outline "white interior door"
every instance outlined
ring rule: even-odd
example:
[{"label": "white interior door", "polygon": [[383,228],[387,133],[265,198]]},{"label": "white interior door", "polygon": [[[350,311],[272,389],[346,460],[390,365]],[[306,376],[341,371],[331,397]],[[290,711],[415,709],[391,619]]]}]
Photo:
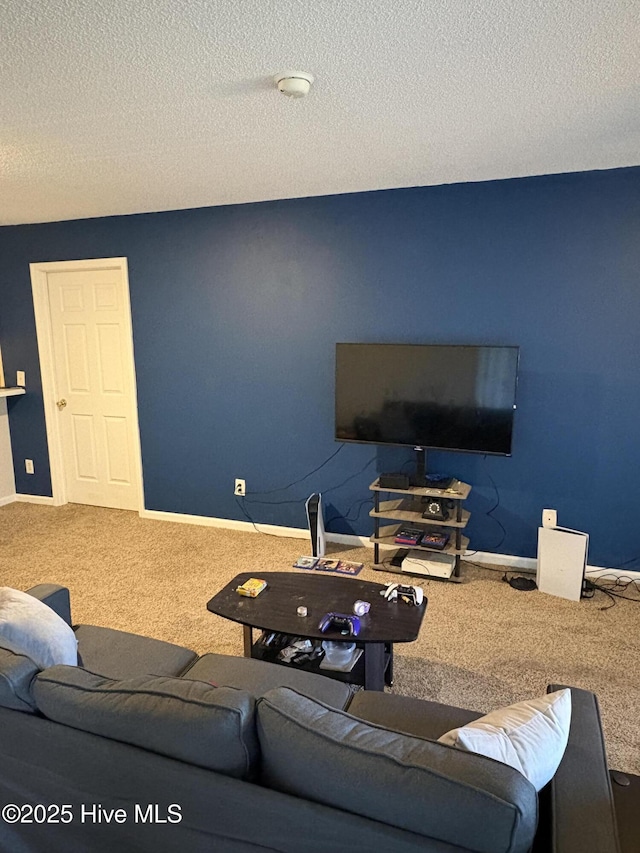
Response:
[{"label": "white interior door", "polygon": [[51,329],[51,338],[58,425],[66,498],[70,502],[123,509],[140,509],[140,486],[137,474],[137,421],[127,282],[122,269],[74,269],[70,262],[69,270],[46,271]]}]

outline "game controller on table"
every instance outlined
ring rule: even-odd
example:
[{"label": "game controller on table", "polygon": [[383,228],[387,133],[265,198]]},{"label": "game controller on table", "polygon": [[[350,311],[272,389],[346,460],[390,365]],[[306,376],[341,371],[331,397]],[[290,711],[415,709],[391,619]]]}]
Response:
[{"label": "game controller on table", "polygon": [[330,630],[336,630],[343,634],[348,634],[351,636],[357,636],[360,631],[360,621],[359,616],[332,612],[329,612],[322,617],[318,626],[319,630],[324,633]]},{"label": "game controller on table", "polygon": [[404,600],[406,603],[418,606],[422,604],[424,600],[424,592],[421,587],[413,585],[405,585],[397,583],[388,583],[385,590],[379,592],[387,601],[395,601],[399,599]]}]

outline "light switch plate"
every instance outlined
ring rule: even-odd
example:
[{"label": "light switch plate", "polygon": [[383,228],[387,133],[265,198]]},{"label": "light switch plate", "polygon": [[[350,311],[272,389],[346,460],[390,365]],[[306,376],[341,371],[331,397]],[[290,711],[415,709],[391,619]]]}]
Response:
[{"label": "light switch plate", "polygon": [[554,509],[543,509],[542,516],[542,526],[545,528],[557,528],[557,511]]},{"label": "light switch plate", "polygon": [[25,371],[17,371],[16,376],[17,377],[16,381],[16,385],[20,387],[25,387],[26,383],[25,380]]}]

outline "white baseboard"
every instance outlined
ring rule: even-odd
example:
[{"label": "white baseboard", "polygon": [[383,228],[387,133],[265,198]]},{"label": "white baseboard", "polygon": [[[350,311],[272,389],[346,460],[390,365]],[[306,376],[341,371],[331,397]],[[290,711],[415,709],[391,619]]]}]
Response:
[{"label": "white baseboard", "polygon": [[519,570],[518,571],[535,574],[537,566],[537,559],[488,552],[474,552],[466,556],[462,556],[462,561],[467,560],[471,563],[497,565]]},{"label": "white baseboard", "polygon": [[593,580],[597,580],[606,576],[609,580],[613,577],[620,578],[627,578],[636,581],[640,581],[640,570],[636,569],[629,569],[625,570],[617,568],[607,568],[591,566],[587,565],[586,572],[587,579]]},{"label": "white baseboard", "polygon": [[54,501],[53,497],[24,494],[16,494],[14,500],[20,502],[44,505],[54,505]]},{"label": "white baseboard", "polygon": [[[263,533],[276,536],[311,540],[308,529],[286,527],[275,525],[234,520],[143,509],[139,514],[141,518],[178,523],[191,524],[235,530],[246,532]],[[504,566],[505,568],[536,575],[537,559],[504,554],[479,551],[471,553],[462,559],[473,563]],[[356,547],[373,547],[369,537],[334,533],[326,533],[326,541]],[[586,576],[594,580],[603,575],[622,577],[640,575],[638,571],[605,568],[587,565]],[[41,499],[49,502],[53,499]]]},{"label": "white baseboard", "polygon": [[0,506],[3,506],[12,503],[16,501],[16,496],[17,495],[14,494],[3,497],[0,497]]},{"label": "white baseboard", "polygon": [[[504,566],[525,573],[537,574],[537,559],[521,557],[512,555],[496,554],[489,552],[478,552],[465,558],[470,562],[482,563]],[[637,576],[640,581],[640,570],[624,570],[616,568],[610,568],[587,565],[585,574],[588,579],[595,580],[602,576],[629,577],[633,579]]]},{"label": "white baseboard", "polygon": [[[178,523],[191,524],[248,532],[261,533],[283,537],[305,539],[310,540],[310,532],[304,528],[296,528],[267,524],[218,518],[143,509],[139,514],[141,518]],[[331,533],[326,533],[326,539],[333,542],[361,547],[369,544],[368,537]]]}]

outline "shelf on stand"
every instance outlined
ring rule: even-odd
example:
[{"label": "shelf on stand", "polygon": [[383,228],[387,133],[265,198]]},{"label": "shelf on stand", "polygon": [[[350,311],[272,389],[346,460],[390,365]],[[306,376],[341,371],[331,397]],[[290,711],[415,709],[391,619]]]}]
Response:
[{"label": "shelf on stand", "polygon": [[[374,495],[374,507],[369,514],[374,520],[374,532],[370,539],[374,546],[374,569],[407,576],[460,582],[460,559],[469,546],[469,539],[461,534],[468,523],[471,514],[461,505],[471,492],[471,486],[455,479],[450,487],[442,490],[418,486],[413,486],[406,489],[381,487],[378,479],[369,486]],[[430,554],[445,554],[454,558],[453,572],[450,578],[444,578],[419,572],[406,571],[380,562],[380,548],[396,550],[406,548]],[[407,524],[417,527],[425,532],[449,529],[451,538],[443,549],[396,543],[395,537],[402,526]],[[434,498],[449,502],[452,509],[450,516],[444,519],[424,517],[425,499]],[[380,493],[402,495],[391,500],[380,500]],[[395,524],[381,526],[381,519],[393,520]]]}]

